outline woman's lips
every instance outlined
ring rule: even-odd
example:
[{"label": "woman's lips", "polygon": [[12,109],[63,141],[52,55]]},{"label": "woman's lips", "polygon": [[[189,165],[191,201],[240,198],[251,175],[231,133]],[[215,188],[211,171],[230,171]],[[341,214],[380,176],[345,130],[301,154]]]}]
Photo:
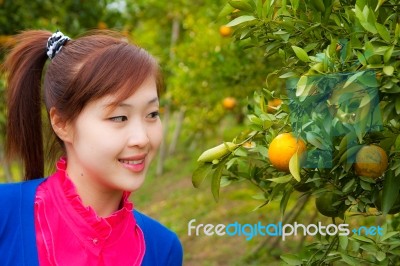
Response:
[{"label": "woman's lips", "polygon": [[125,158],[117,160],[126,168],[134,172],[142,172],[145,167],[145,156],[134,156],[136,157]]}]

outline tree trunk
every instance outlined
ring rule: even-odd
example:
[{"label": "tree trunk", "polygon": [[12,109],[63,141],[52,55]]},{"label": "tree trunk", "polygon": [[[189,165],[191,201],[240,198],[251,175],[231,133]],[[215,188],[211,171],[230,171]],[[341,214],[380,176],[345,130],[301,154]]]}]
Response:
[{"label": "tree trunk", "polygon": [[163,121],[163,139],[159,149],[156,172],[156,176],[159,176],[163,174],[164,168],[164,164],[167,154],[167,140],[169,128],[170,107],[170,103],[168,103],[165,107],[165,109]]},{"label": "tree trunk", "polygon": [[[165,160],[167,156],[167,139],[169,128],[169,120],[171,109],[171,104],[169,100],[165,107],[165,111],[163,123],[164,127],[163,132],[163,140],[160,146],[156,172],[156,175],[159,176],[163,174],[164,170],[164,166]],[[179,19],[175,17],[172,22],[172,25],[171,38],[169,56],[172,61],[175,57],[175,55],[174,48],[179,37],[180,29],[180,21]]]},{"label": "tree trunk", "polygon": [[183,108],[181,108],[177,114],[176,122],[176,126],[173,134],[169,148],[168,155],[172,155],[175,153],[177,144],[178,144],[179,139],[181,130],[182,130],[183,121],[185,116],[185,109]]}]

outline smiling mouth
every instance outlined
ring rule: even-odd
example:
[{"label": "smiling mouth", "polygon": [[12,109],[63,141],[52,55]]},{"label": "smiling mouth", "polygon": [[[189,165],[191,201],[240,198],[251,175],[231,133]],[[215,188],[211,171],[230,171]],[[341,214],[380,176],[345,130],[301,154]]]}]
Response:
[{"label": "smiling mouth", "polygon": [[122,164],[122,166],[131,171],[135,173],[139,173],[143,171],[145,168],[146,163],[144,162],[146,161],[144,157],[139,158],[141,159],[137,158],[131,159],[132,158],[121,159],[117,160]]},{"label": "smiling mouth", "polygon": [[120,159],[119,161],[124,164],[135,165],[142,164],[144,161],[144,159],[140,160],[122,160]]}]

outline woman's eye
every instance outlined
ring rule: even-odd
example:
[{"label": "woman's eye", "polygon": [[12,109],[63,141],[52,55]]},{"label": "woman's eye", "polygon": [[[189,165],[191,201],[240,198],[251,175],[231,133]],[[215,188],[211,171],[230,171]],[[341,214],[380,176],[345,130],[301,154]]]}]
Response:
[{"label": "woman's eye", "polygon": [[114,122],[122,122],[128,120],[126,116],[117,116],[109,118],[109,120],[113,121]]},{"label": "woman's eye", "polygon": [[159,117],[159,111],[156,111],[151,113],[147,116],[150,118],[155,118]]}]

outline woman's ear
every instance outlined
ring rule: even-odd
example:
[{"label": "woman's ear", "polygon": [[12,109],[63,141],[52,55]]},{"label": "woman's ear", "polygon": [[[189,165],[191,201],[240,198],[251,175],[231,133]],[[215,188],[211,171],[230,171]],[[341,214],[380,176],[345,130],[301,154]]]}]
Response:
[{"label": "woman's ear", "polygon": [[53,129],[56,134],[62,141],[67,142],[72,142],[73,137],[72,132],[73,134],[72,129],[70,123],[65,121],[59,114],[55,107],[51,107],[50,112],[49,111],[51,125]]}]

